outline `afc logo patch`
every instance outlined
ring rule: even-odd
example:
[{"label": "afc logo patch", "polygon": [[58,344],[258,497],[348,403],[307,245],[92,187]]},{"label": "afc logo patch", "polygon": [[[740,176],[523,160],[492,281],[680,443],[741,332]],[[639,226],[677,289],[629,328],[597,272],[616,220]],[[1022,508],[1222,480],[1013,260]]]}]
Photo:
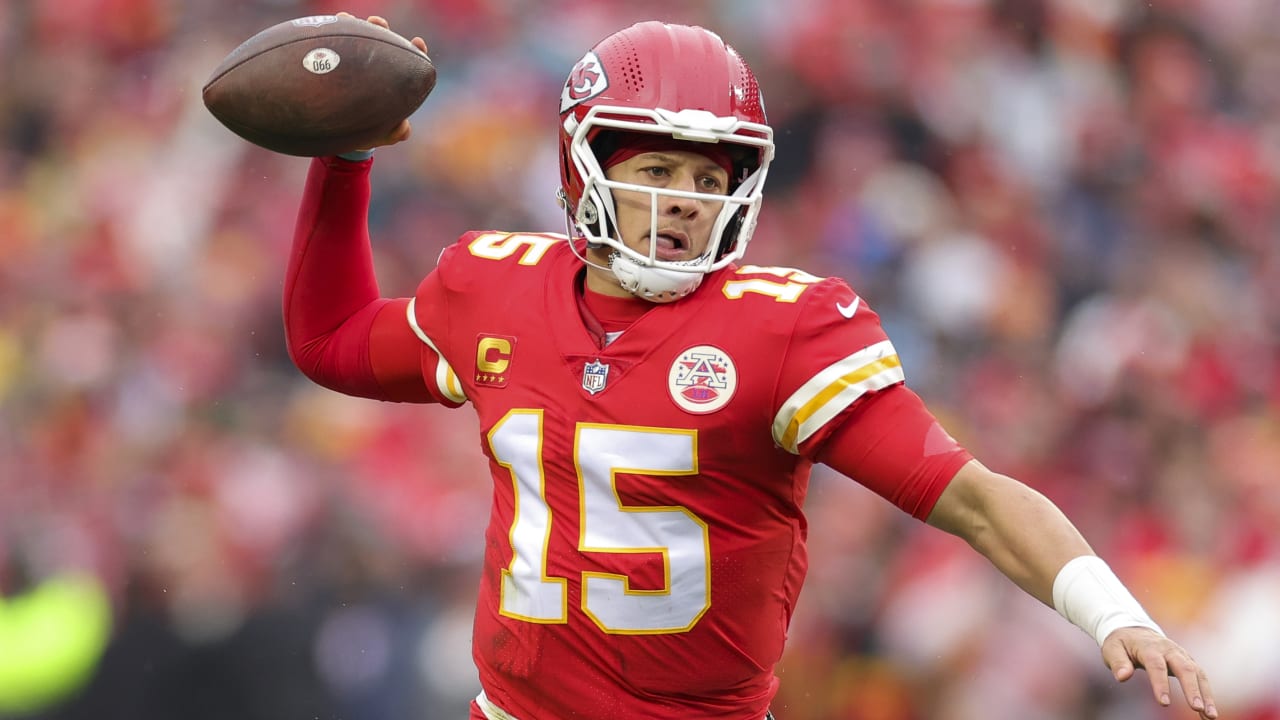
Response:
[{"label": "afc logo patch", "polygon": [[737,389],[738,379],[736,368],[731,358],[721,349],[708,345],[700,345],[685,350],[673,362],[668,373],[668,389],[672,399],[679,408],[693,414],[704,414],[719,410],[729,402]]}]

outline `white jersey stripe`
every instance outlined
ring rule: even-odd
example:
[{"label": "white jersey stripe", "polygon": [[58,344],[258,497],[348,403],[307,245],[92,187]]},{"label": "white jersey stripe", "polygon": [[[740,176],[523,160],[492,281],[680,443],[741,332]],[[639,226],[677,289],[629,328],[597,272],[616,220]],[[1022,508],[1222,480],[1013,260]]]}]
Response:
[{"label": "white jersey stripe", "polygon": [[462,403],[467,400],[465,393],[456,374],[443,357],[438,348],[417,323],[415,313],[416,298],[412,298],[407,307],[407,318],[410,325],[417,336],[437,354],[437,363],[434,381],[441,393],[454,402]]},{"label": "white jersey stripe", "polygon": [[488,720],[519,720],[494,704],[488,699],[483,689],[482,689],[476,698],[476,702],[481,711]]},{"label": "white jersey stripe", "polygon": [[776,442],[789,452],[797,453],[800,445],[833,418],[868,392],[885,388],[905,380],[900,360],[890,341],[885,340],[858,351],[822,370],[792,394],[783,404],[776,416],[773,425],[773,435]]}]

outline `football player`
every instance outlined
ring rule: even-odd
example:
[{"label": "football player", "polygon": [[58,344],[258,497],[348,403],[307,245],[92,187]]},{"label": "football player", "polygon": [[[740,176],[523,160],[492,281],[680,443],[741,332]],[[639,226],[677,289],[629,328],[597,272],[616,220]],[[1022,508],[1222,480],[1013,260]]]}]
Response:
[{"label": "football player", "polygon": [[[702,28],[645,21],[599,41],[571,70],[560,97],[559,154],[567,232],[469,232],[446,249],[411,298],[382,298],[377,287],[367,231],[372,150],[311,162],[284,291],[284,315],[291,358],[309,378],[336,391],[375,399],[473,407],[493,483],[472,649],[483,690],[471,706],[471,718],[597,718],[601,720],[765,719],[779,682],[774,672],[807,568],[804,502],[811,464],[825,462],[915,517],[964,539],[1022,588],[1092,635],[1118,681],[1145,667],[1158,703],[1170,704],[1170,675],[1180,681],[1188,704],[1204,718],[1217,717],[1207,678],[1189,654],[1165,635],[1054,504],[1022,483],[986,468],[949,435],[905,383],[901,363],[873,308],[843,281],[790,268],[744,265],[775,148],[757,80],[741,56],[715,34]],[[408,138],[407,121],[384,144]]]}]

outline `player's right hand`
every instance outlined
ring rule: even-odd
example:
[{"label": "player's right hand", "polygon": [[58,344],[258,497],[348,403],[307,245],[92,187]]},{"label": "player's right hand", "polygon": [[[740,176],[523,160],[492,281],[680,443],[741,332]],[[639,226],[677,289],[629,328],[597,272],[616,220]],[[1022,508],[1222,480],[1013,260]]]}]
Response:
[{"label": "player's right hand", "polygon": [[[406,118],[385,137],[366,148],[360,150],[371,150],[376,147],[392,145],[405,141],[411,136],[412,131],[411,122]],[[371,15],[366,18],[367,22],[377,25],[390,31],[390,23],[381,16]],[[427,53],[427,46],[424,40],[418,36],[414,36],[411,40],[412,44],[425,54]],[[355,17],[343,10],[335,14],[344,17]]]}]

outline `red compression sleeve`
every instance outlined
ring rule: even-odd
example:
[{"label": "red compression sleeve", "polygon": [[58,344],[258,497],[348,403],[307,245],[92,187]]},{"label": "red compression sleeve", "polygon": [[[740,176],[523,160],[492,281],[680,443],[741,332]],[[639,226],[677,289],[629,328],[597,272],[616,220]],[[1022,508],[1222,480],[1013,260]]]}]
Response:
[{"label": "red compression sleeve", "polygon": [[346,394],[385,400],[426,402],[432,400],[420,370],[421,345],[404,319],[407,299],[397,301],[381,298],[376,278],[366,221],[370,195],[369,172],[372,161],[350,162],[329,158],[317,158],[311,163],[298,216],[284,288],[283,309],[287,346],[291,359],[306,376],[321,385]]},{"label": "red compression sleeve", "polygon": [[856,480],[917,519],[926,520],[939,497],[960,468],[972,458],[941,426],[919,397],[904,385],[896,385],[876,393],[856,404],[836,421],[841,424],[809,451],[812,458]]}]

